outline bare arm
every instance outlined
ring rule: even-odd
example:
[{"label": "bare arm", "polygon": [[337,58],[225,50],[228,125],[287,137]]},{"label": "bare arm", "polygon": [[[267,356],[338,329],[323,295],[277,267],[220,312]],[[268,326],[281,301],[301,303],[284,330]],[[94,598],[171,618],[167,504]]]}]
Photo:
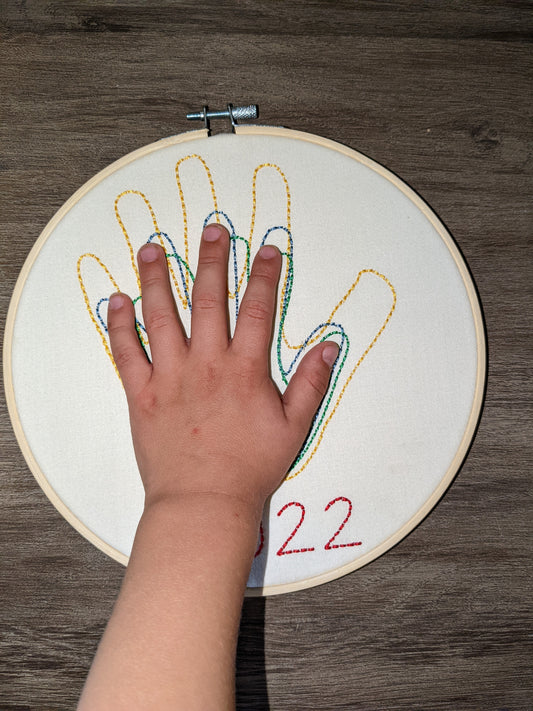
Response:
[{"label": "bare arm", "polygon": [[282,397],[269,376],[269,350],[281,261],[280,251],[270,245],[260,249],[240,310],[234,337],[230,340],[227,313],[227,267],[230,237],[224,228],[212,224],[204,230],[192,300],[191,341],[185,337],[172,296],[164,251],[153,243],[139,250],[143,313],[152,352],[152,364],[147,359],[136,335],[132,301],[122,294],[111,297],[108,319],[111,348],[125,387],[136,456],[145,489],[145,504],[121,592],[93,663],[78,707],[80,711],[129,710],[152,708],[215,711],[234,708],[235,651],[244,590],[255,551],[261,515],[266,498],[278,487],[300,448],[329,382],[330,370],[338,351],[336,344],[320,343],[303,360]]}]

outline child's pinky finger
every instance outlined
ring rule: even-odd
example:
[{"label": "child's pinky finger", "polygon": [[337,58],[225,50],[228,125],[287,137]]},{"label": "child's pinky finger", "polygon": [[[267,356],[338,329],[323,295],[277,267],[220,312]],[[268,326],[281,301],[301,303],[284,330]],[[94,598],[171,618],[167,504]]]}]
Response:
[{"label": "child's pinky finger", "polygon": [[135,326],[135,311],[130,298],[122,293],[115,293],[110,297],[108,309],[107,324],[112,355],[126,390],[132,392],[143,387],[150,378],[152,368],[140,343]]},{"label": "child's pinky finger", "polygon": [[338,344],[327,341],[316,346],[306,354],[289,383],[283,395],[283,402],[287,419],[293,422],[305,432],[309,429],[312,419],[328,389],[331,371],[339,352]]}]

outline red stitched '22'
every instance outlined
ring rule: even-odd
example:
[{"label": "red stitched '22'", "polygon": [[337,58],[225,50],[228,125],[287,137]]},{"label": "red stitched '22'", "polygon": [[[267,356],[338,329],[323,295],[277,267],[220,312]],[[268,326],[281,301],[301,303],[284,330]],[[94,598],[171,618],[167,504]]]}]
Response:
[{"label": "red stitched '22'", "polygon": [[286,540],[277,552],[278,556],[295,553],[314,551],[314,547],[308,548],[303,548],[286,550],[286,547],[295,535],[302,524],[305,517],[305,507],[301,503],[293,501],[288,503],[279,511],[277,515],[280,516],[285,510],[291,506],[295,506],[301,509],[301,516],[299,522]]},{"label": "red stitched '22'", "polygon": [[328,511],[330,507],[340,501],[345,501],[348,505],[348,512],[346,516],[335,533],[334,534],[325,545],[325,549],[329,550],[347,547],[358,546],[362,544],[361,541],[346,543],[334,544],[333,542],[342,530],[352,514],[352,506],[351,502],[347,497],[340,496],[329,502],[324,511]]},{"label": "red stitched '22'", "polygon": [[[350,518],[352,513],[352,504],[350,500],[342,495],[329,502],[325,509],[326,512],[338,502],[344,502],[348,504],[348,511],[345,517],[333,535],[327,542],[324,547],[325,550],[331,550],[362,545],[362,541],[355,541],[347,543],[333,543],[343,529]],[[310,552],[316,549],[313,547],[306,547],[291,549],[287,550],[287,546],[302,525],[305,517],[305,507],[299,502],[293,501],[284,505],[277,514],[278,517],[287,509],[292,506],[299,508],[301,512],[300,519],[295,527],[277,552],[278,556],[296,553]],[[262,548],[263,538],[256,556],[261,552]]]}]

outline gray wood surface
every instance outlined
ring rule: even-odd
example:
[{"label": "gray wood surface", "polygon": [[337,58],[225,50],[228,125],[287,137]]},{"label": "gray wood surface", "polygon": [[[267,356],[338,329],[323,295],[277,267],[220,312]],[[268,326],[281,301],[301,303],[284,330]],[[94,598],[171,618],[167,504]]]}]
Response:
[{"label": "gray wood surface", "polygon": [[[404,541],[368,567],[322,587],[266,600],[247,600],[244,607],[237,672],[239,708],[290,711],[349,709],[532,709],[531,640],[531,210],[531,3],[517,0],[358,2],[231,0],[141,2],[5,0],[1,2],[0,309],[4,321],[10,295],[27,253],[50,217],[81,184],[118,157],[155,139],[188,129],[184,114],[204,104],[259,102],[262,122],[313,132],[345,143],[393,169],[425,198],[451,230],[471,267],[484,307],[489,343],[489,380],[483,417],[472,449],[456,481],[432,514]],[[13,711],[73,708],[120,584],[124,570],[90,545],[59,516],[38,487],[19,452],[3,402],[0,414],[1,528],[0,623],[0,710]]]}]

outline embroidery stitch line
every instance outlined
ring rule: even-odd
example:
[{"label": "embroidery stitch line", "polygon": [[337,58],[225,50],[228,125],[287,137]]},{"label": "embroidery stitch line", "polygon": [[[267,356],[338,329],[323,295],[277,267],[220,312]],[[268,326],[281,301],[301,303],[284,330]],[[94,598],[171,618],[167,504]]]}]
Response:
[{"label": "embroidery stitch line", "polygon": [[277,514],[278,518],[287,509],[292,506],[298,507],[301,512],[300,520],[289,536],[278,550],[277,555],[279,556],[297,553],[310,552],[314,551],[315,547],[306,547],[295,549],[286,550],[286,547],[294,537],[303,523],[305,516],[305,508],[303,504],[295,501],[291,501],[283,506]]},{"label": "embroidery stitch line", "polygon": [[325,511],[326,512],[335,504],[340,501],[346,502],[348,505],[348,512],[337,530],[324,546],[325,550],[330,550],[363,545],[361,541],[357,541],[346,543],[334,544],[333,542],[341,532],[352,515],[352,509],[353,509],[351,501],[346,497],[342,496],[338,496],[327,504]]},{"label": "embroidery stitch line", "polygon": [[[332,368],[330,382],[326,396],[314,418],[309,435],[286,476],[287,481],[302,473],[316,453],[323,439],[326,430],[339,406],[352,378],[384,331],[396,307],[397,297],[395,289],[387,277],[376,270],[368,268],[359,271],[355,280],[330,313],[328,319],[315,327],[301,343],[292,345],[284,333],[294,284],[294,244],[291,229],[291,208],[292,200],[288,180],[278,165],[266,162],[256,167],[252,179],[252,211],[249,237],[245,238],[237,234],[233,222],[227,213],[219,209],[214,182],[209,167],[203,158],[196,153],[177,160],[175,174],[182,209],[184,257],[179,254],[170,236],[160,230],[155,213],[148,198],[139,190],[123,190],[114,201],[115,216],[124,237],[140,294],[133,299],[134,306],[142,299],[140,280],[131,239],[119,209],[119,203],[127,194],[140,197],[150,215],[154,229],[145,242],[151,242],[157,239],[165,251],[173,285],[183,309],[190,312],[192,307],[190,287],[194,280],[194,274],[189,265],[189,227],[186,203],[179,167],[187,160],[195,159],[199,161],[207,177],[214,208],[203,221],[204,228],[214,217],[219,225],[224,220],[229,230],[233,281],[232,289],[228,288],[228,297],[234,301],[234,316],[238,318],[241,292],[244,282],[248,283],[251,271],[251,246],[257,220],[257,180],[259,172],[270,167],[283,179],[286,205],[286,224],[268,227],[260,242],[262,247],[272,235],[279,231],[286,234],[286,250],[280,250],[285,266],[281,287],[279,310],[279,321],[275,336],[277,369],[285,387],[294,369],[308,348],[316,342],[338,337],[339,354]],[[358,285],[363,275],[372,275],[382,280],[392,293],[392,304],[384,321],[351,370],[338,393],[341,375],[346,364],[351,345],[349,337],[341,323],[333,320],[337,312],[347,301]],[[110,300],[106,296],[99,299],[93,311],[82,274],[81,265],[84,259],[92,258],[106,274],[116,291],[120,291],[117,282],[101,259],[92,253],[87,253],[78,258],[77,273],[86,308],[117,374],[118,370],[114,361],[107,338],[107,326],[101,312],[102,306]],[[136,331],[145,350],[149,347],[147,332],[141,320],[136,317]],[[285,366],[283,348],[297,351]]]},{"label": "embroidery stitch line", "polygon": [[[175,174],[180,200],[182,212],[183,224],[184,259],[188,264],[189,262],[188,221],[186,203],[180,173],[180,166],[185,162],[189,160],[196,159],[200,162],[204,169],[209,183],[215,213],[218,213],[218,206],[214,182],[210,170],[205,161],[199,154],[190,154],[177,161],[175,168]],[[218,214],[217,216],[217,223],[219,223]],[[188,287],[188,278],[187,285]]]}]

